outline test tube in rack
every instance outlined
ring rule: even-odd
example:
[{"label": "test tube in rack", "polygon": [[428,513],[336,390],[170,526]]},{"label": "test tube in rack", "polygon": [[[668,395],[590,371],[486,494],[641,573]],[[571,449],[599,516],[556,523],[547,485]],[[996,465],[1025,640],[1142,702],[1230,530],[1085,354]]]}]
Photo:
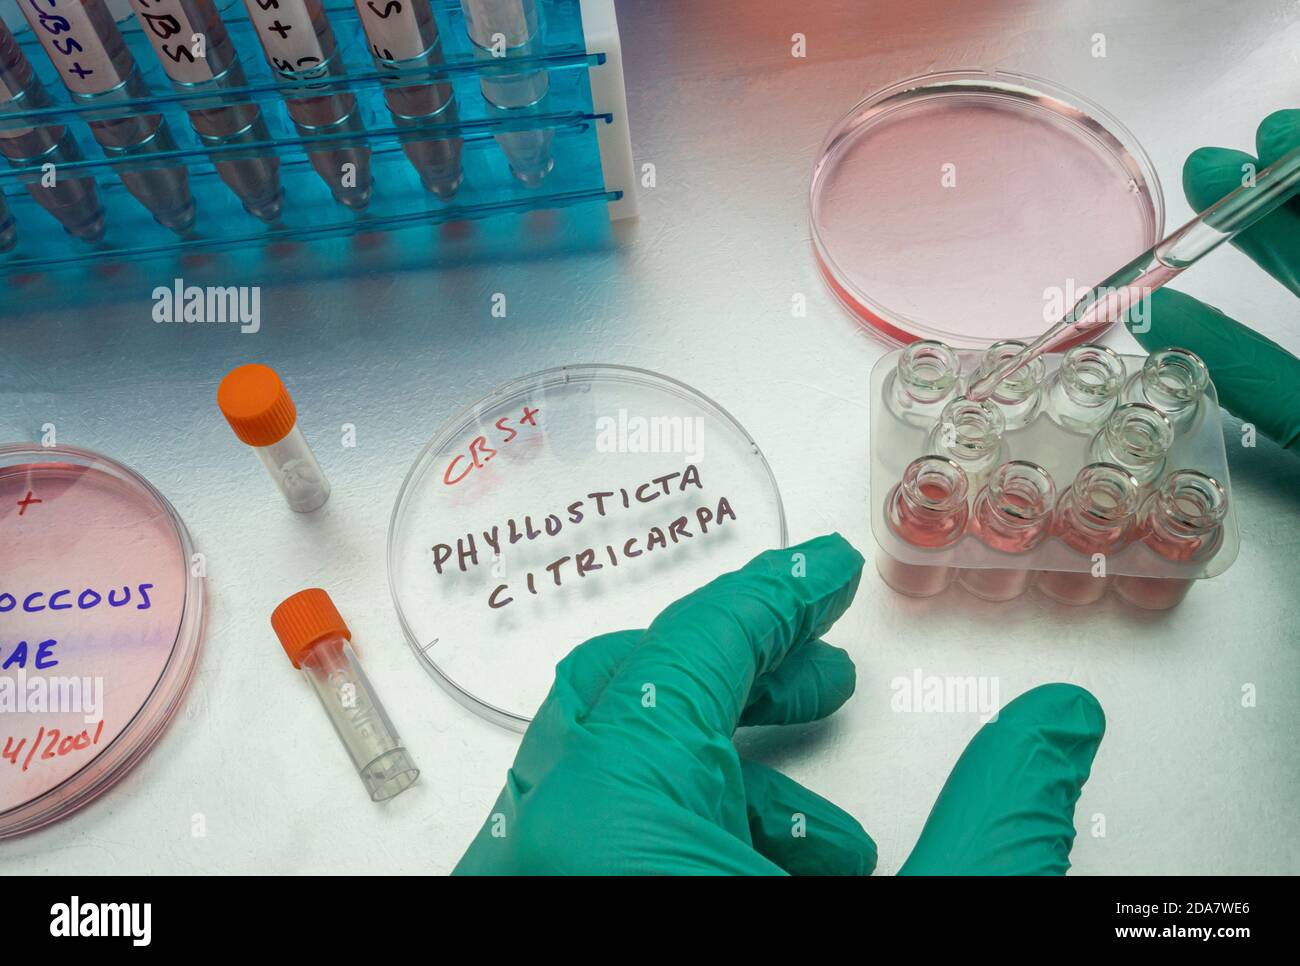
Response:
[{"label": "test tube in rack", "polygon": [[213,91],[215,97],[186,106],[191,125],[206,148],[225,148],[246,143],[250,148],[233,156],[227,151],[214,164],[223,182],[238,196],[249,214],[271,223],[279,217],[283,203],[278,158],[267,149],[252,147],[271,140],[258,104],[252,102],[232,103],[220,97],[221,90],[242,87],[246,83],[239,57],[212,0],[131,0],[133,11],[169,79],[178,91]]},{"label": "test tube in rack", "polygon": [[[92,134],[110,159],[128,161],[177,150],[169,128],[161,114],[127,114],[112,105],[149,96],[150,91],[103,0],[28,0],[19,6],[73,99],[84,104],[103,104],[106,110],[87,116]],[[159,223],[180,233],[187,232],[195,220],[195,206],[183,164],[124,164],[114,165],[121,180],[133,196],[145,206]]]},{"label": "test tube in rack", "polygon": [[[429,0],[354,0],[376,65],[382,68],[438,67],[443,63],[440,37]],[[444,138],[418,137],[412,134],[402,137],[403,149],[425,187],[444,200],[451,199],[463,180],[461,162],[462,139],[456,137]],[[445,81],[385,87],[384,95],[391,114],[399,127],[415,127],[429,123],[454,123],[459,117],[451,85]]]},{"label": "test tube in rack", "polygon": [[[104,212],[93,178],[63,177],[59,175],[59,165],[81,160],[83,155],[64,125],[0,127],[0,151],[13,167],[23,169],[44,169],[39,182],[28,182],[26,186],[33,199],[59,221],[69,233],[84,240],[95,241],[103,236],[105,224]],[[51,107],[53,102],[9,29],[0,20],[0,120],[7,114]]]},{"label": "test tube in rack", "polygon": [[[470,39],[480,60],[492,61],[512,55],[518,56],[532,52],[540,46],[541,29],[535,0],[461,0]],[[483,96],[493,113],[505,118],[539,104],[549,92],[549,72],[541,67],[524,70],[486,74],[479,81]],[[553,167],[551,148],[554,133],[550,128],[502,131],[494,136],[509,160],[514,175],[528,187],[539,185]]]},{"label": "test tube in rack", "polygon": [[[345,70],[335,37],[319,0],[243,0],[272,70],[279,76],[306,89],[314,82],[342,75]],[[312,165],[329,187],[336,200],[355,211],[365,208],[371,197],[370,149],[363,142],[340,138],[336,144],[309,148]],[[308,96],[286,95],[286,106],[299,132],[305,137],[328,136],[364,132],[355,95],[347,92],[331,92]]]},{"label": "test tube in rack", "polygon": [[15,222],[9,210],[2,194],[0,194],[0,252],[6,252],[11,250],[15,247],[17,240],[17,230]]}]

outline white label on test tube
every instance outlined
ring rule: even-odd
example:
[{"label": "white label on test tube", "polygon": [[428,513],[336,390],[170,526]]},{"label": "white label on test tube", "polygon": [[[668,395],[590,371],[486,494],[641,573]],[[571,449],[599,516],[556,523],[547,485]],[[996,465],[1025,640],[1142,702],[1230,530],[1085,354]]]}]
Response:
[{"label": "white label on test tube", "polygon": [[373,55],[381,60],[396,61],[413,59],[424,54],[428,46],[423,38],[415,7],[416,2],[428,5],[429,0],[354,0],[360,18]]},{"label": "white label on test tube", "polygon": [[[192,50],[202,30],[190,20],[188,11],[182,0],[131,0],[131,4],[146,36],[155,50],[168,77],[177,82],[190,84],[211,81],[215,76],[205,56],[196,55]],[[207,38],[203,38],[205,52]]]},{"label": "white label on test tube", "polygon": [[312,69],[324,61],[325,53],[314,30],[311,14],[304,0],[243,0],[256,29],[268,61],[276,71],[298,76],[310,76]]},{"label": "white label on test tube", "polygon": [[[59,72],[60,77],[69,90],[79,94],[98,94],[114,88],[126,78],[117,76],[109,53],[81,0],[19,0],[19,5],[30,26]],[[108,26],[116,32],[112,20],[108,17]]]}]

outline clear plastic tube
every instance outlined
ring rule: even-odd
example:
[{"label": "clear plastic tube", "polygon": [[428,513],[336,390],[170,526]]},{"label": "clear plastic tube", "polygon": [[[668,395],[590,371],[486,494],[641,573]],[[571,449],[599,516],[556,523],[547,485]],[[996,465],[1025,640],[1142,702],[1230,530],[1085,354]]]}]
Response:
[{"label": "clear plastic tube", "polygon": [[[527,53],[529,48],[540,44],[541,29],[535,0],[460,0],[470,38],[480,58],[491,61],[511,53]],[[485,100],[491,108],[505,116],[538,105],[549,93],[549,72],[543,68],[483,75],[479,84]],[[551,146],[553,131],[548,128],[530,130],[508,131],[495,135],[517,178],[527,186],[537,186],[553,168]]]},{"label": "clear plastic tube", "polygon": [[[969,523],[969,533],[992,549],[1010,555],[1025,553],[1035,548],[1050,535],[1052,515],[1055,502],[1055,486],[1050,474],[1042,467],[1029,461],[1009,461],[998,467],[987,485],[976,495]],[[1028,588],[1034,572],[1021,568],[963,568],[957,570],[957,579],[964,589],[976,596],[989,601],[1007,601],[1019,596]]]},{"label": "clear plastic tube", "polygon": [[1093,558],[1088,571],[1040,571],[1036,586],[1048,596],[1062,603],[1076,605],[1093,603],[1103,596],[1111,579],[1105,570],[1105,557],[1122,549],[1131,539],[1139,498],[1139,484],[1127,470],[1110,463],[1093,463],[1081,468],[1068,491],[1063,493],[1053,514],[1052,533],[1077,553]]},{"label": "clear plastic tube", "polygon": [[[246,82],[236,51],[212,0],[130,0],[134,13],[173,86],[180,91],[211,90],[217,95],[223,89],[242,87]],[[238,157],[224,156],[214,164],[223,182],[239,197],[246,210],[263,221],[274,222],[282,210],[283,198],[279,177],[279,160],[272,152],[252,150]],[[271,139],[258,105],[250,102],[231,104],[216,96],[210,104],[187,109],[191,125],[206,147],[227,147],[239,144],[261,145]],[[194,37],[203,38],[203,50],[199,56],[193,52]]]},{"label": "clear plastic tube", "polygon": [[[1204,562],[1218,553],[1223,537],[1222,524],[1227,512],[1228,500],[1226,492],[1219,482],[1206,474],[1191,470],[1179,470],[1170,474],[1143,506],[1138,523],[1138,537],[1151,551],[1168,560],[1180,563]],[[1144,577],[1125,575],[1116,578],[1116,592],[1127,601],[1142,608],[1157,610],[1170,608],[1181,602],[1194,582],[1190,579]]]},{"label": "clear plastic tube", "polygon": [[1159,409],[1144,403],[1128,403],[1117,408],[1091,442],[1090,454],[1093,461],[1114,463],[1129,471],[1144,488],[1155,482],[1163,472],[1174,437],[1174,430],[1168,418]]},{"label": "clear plastic tube", "polygon": [[[375,64],[381,68],[435,68],[443,63],[441,40],[429,0],[384,0],[383,4],[368,0],[354,0]],[[460,138],[429,138],[413,135],[403,138],[403,150],[426,188],[445,201],[452,198],[462,182],[461,153],[463,143]],[[459,115],[451,86],[446,80],[441,82],[384,87],[384,96],[391,114],[399,127],[413,127],[427,122],[454,123]]]},{"label": "clear plastic tube", "polygon": [[911,425],[927,427],[942,413],[945,407],[957,394],[959,389],[960,359],[952,348],[937,340],[919,340],[908,345],[900,355],[895,370],[888,378],[884,391],[888,408],[897,418]]},{"label": "clear plastic tube", "polygon": [[145,165],[139,161],[149,155],[174,151],[177,147],[162,114],[125,114],[112,106],[123,101],[148,97],[150,91],[103,0],[44,0],[19,6],[73,98],[84,103],[104,104],[104,112],[93,115],[88,126],[108,157],[132,162],[114,166],[125,187],[149,210],[158,223],[183,235],[193,226],[196,212],[185,166],[172,164]]},{"label": "clear plastic tube", "polygon": [[373,801],[382,801],[393,797],[413,785],[419,773],[372,687],[357,656],[348,642],[341,638],[331,638],[317,644],[301,658],[301,670],[311,684]]},{"label": "clear plastic tube", "polygon": [[392,798],[413,785],[420,774],[372,686],[350,641],[351,634],[326,592],[316,587],[299,592],[282,602],[273,613],[270,621],[288,657],[310,683],[373,802]]},{"label": "clear plastic tube", "polygon": [[[937,456],[924,456],[909,464],[900,483],[893,488],[887,498],[885,516],[888,526],[901,539],[918,548],[938,551],[953,545],[963,536],[969,514],[967,499],[969,484],[965,473],[955,461]],[[877,568],[885,582],[897,592],[914,597],[932,596],[944,590],[952,581],[953,568],[945,565],[932,566],[904,563],[879,550],[876,556]]]},{"label": "clear plastic tube", "polygon": [[257,363],[240,366],[228,373],[219,385],[217,395],[218,406],[237,437],[253,448],[292,509],[298,512],[310,512],[325,504],[330,494],[330,487],[312,451],[298,426],[296,406],[278,374],[270,367]]},{"label": "clear plastic tube", "polygon": [[[346,72],[336,41],[320,0],[243,0],[269,64],[278,76],[293,83],[284,101],[299,133],[306,137],[342,135],[364,131],[355,95],[347,92],[297,96],[296,90],[311,90],[313,80],[319,84]],[[355,211],[367,207],[373,188],[370,166],[370,148],[358,141],[342,138],[334,146],[310,148],[311,163],[338,202]]]},{"label": "clear plastic tube", "polygon": [[462,7],[471,41],[480,48],[491,48],[499,37],[506,48],[518,48],[527,44],[538,34],[539,26],[536,4],[531,0],[462,0]]},{"label": "clear plastic tube", "polygon": [[319,464],[297,424],[280,440],[269,445],[253,447],[291,508],[296,512],[311,512],[325,504],[330,496],[330,487]]},{"label": "clear plastic tube", "polygon": [[1116,406],[1125,375],[1124,365],[1114,351],[1102,345],[1082,344],[1069,350],[1048,383],[1046,404],[1048,416],[1058,425],[1070,432],[1091,435],[1109,416]]},{"label": "clear plastic tube", "polygon": [[[24,128],[0,128],[0,151],[14,168],[38,170],[52,163],[54,178],[27,182],[26,187],[32,198],[55,218],[72,235],[86,241],[96,241],[104,235],[105,215],[93,178],[59,177],[59,165],[82,160],[81,152],[71,134],[62,124]],[[5,24],[0,21],[0,120],[6,113],[50,107],[53,101]]]}]

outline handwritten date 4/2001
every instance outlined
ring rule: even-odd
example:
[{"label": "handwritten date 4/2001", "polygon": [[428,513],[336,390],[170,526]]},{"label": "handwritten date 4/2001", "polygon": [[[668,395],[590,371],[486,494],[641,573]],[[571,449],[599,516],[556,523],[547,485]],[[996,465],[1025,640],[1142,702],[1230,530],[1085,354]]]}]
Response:
[{"label": "handwritten date 4/2001", "polygon": [[101,718],[92,731],[89,727],[76,734],[62,732],[56,728],[47,729],[42,726],[30,741],[28,737],[7,736],[0,756],[16,767],[21,763],[21,770],[26,772],[33,761],[49,760],[65,756],[98,744],[102,736],[104,722]]}]

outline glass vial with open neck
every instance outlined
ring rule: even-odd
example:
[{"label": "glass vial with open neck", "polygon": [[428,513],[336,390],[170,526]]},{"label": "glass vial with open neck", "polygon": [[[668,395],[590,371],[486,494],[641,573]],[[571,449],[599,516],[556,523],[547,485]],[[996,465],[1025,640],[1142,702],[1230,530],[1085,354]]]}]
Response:
[{"label": "glass vial with open neck", "polygon": [[254,449],[289,505],[295,512],[311,512],[322,506],[330,496],[330,486],[298,425],[296,407],[277,373],[266,365],[248,364],[233,369],[222,381],[218,389],[218,406],[238,438]]},{"label": "glass vial with open neck", "polygon": [[[1179,470],[1170,474],[1143,505],[1139,515],[1137,536],[1148,549],[1170,561],[1181,563],[1203,562],[1213,557],[1222,545],[1223,533],[1222,525],[1227,512],[1228,500],[1225,490],[1219,482],[1206,474],[1192,470]],[[1181,602],[1193,583],[1193,579],[1144,577],[1123,575],[1116,578],[1116,591],[1122,598],[1138,607],[1155,610],[1168,609]]]},{"label": "glass vial with open neck", "polygon": [[[1035,463],[1017,460],[1004,463],[995,470],[988,483],[975,498],[968,528],[972,535],[991,549],[1010,555],[1026,553],[1036,547],[1050,535],[1056,494],[1054,482],[1046,470]],[[957,579],[964,589],[976,596],[989,601],[1006,601],[1017,597],[1028,588],[1033,572],[1023,568],[962,568],[957,571]]]},{"label": "glass vial with open neck", "polygon": [[1109,347],[1093,344],[1082,344],[1069,350],[1047,383],[1046,410],[1050,419],[1069,432],[1091,435],[1102,425],[1116,407],[1126,372],[1122,361]]},{"label": "glass vial with open neck", "polygon": [[[962,468],[952,460],[936,456],[927,456],[916,459],[908,465],[900,482],[891,490],[886,502],[885,519],[894,535],[916,548],[939,551],[951,546],[963,537],[968,517],[968,480]],[[932,566],[904,563],[888,555],[883,549],[877,552],[877,567],[883,579],[895,591],[909,596],[926,597],[939,593],[952,582],[953,568],[941,564]]]},{"label": "glass vial with open neck", "polygon": [[1090,443],[1090,456],[1093,461],[1113,463],[1129,471],[1142,487],[1147,487],[1157,481],[1165,469],[1167,455],[1174,441],[1174,429],[1168,418],[1159,409],[1144,403],[1130,403],[1117,407]]},{"label": "glass vial with open neck", "polygon": [[1007,448],[1003,439],[1004,417],[998,408],[985,402],[976,402],[958,396],[946,405],[928,439],[928,449],[931,454],[947,457],[957,463],[966,474],[969,487],[973,490],[983,485],[992,470],[1005,460]]},{"label": "glass vial with open neck", "polygon": [[1199,356],[1189,350],[1171,346],[1151,353],[1144,363],[1142,369],[1129,380],[1124,395],[1130,401],[1146,403],[1159,410],[1170,420],[1176,433],[1186,432],[1194,425],[1210,380],[1208,369]]},{"label": "glass vial with open neck", "polygon": [[[1041,355],[1025,365],[1016,373],[999,383],[985,402],[995,405],[1003,417],[1006,431],[1010,432],[1027,426],[1038,417],[1044,402],[1045,363]],[[1026,348],[1026,342],[1006,339],[989,346],[971,382],[982,377]]]},{"label": "glass vial with open neck", "polygon": [[1093,603],[1103,596],[1111,579],[1105,572],[1105,556],[1121,551],[1132,537],[1139,500],[1140,485],[1127,470],[1114,464],[1099,462],[1084,466],[1076,476],[1070,488],[1061,495],[1053,515],[1052,533],[1077,553],[1091,558],[1089,569],[1081,572],[1067,571],[1041,571],[1036,584],[1046,595],[1062,603],[1076,605]]},{"label": "glass vial with open neck", "polygon": [[909,345],[902,351],[895,369],[883,388],[887,406],[896,417],[910,425],[928,427],[957,393],[959,388],[960,360],[956,352],[944,343],[933,340],[920,340]]}]

